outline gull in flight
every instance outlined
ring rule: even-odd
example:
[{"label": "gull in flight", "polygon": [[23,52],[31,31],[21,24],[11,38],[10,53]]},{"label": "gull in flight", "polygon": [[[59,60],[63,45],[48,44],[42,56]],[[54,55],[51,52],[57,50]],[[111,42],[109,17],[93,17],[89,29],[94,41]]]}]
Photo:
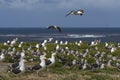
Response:
[{"label": "gull in flight", "polygon": [[81,9],[76,11],[75,10],[68,13],[66,16],[71,15],[81,15],[82,16],[84,12],[85,11]]},{"label": "gull in flight", "polygon": [[55,29],[60,32],[62,32],[60,27],[55,25],[52,25],[47,28],[48,29]]}]

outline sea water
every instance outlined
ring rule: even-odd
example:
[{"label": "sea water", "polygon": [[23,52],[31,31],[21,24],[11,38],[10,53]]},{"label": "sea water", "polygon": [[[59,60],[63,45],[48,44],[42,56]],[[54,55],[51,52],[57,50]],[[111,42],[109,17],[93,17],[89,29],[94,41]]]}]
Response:
[{"label": "sea water", "polygon": [[76,41],[80,41],[80,40],[89,42],[93,40],[101,40],[103,42],[120,42],[120,28],[61,28],[62,30],[62,32],[58,32],[58,31],[53,29],[49,30],[45,28],[0,28],[0,42],[4,42],[8,40],[13,40],[14,38],[18,38],[18,41],[22,41],[29,42],[35,41],[40,42],[44,40],[44,39],[53,38],[55,40],[69,41],[72,42]]}]

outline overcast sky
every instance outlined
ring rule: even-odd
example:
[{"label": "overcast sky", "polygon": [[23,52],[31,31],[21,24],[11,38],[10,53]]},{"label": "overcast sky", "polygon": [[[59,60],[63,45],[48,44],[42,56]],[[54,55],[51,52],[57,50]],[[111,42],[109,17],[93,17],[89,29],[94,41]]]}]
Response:
[{"label": "overcast sky", "polygon": [[[0,27],[46,27],[50,25],[58,25],[62,27],[120,27],[120,0],[0,0]],[[83,16],[77,16],[71,15],[67,17],[64,16],[72,10],[80,10],[78,9],[83,9],[85,12]]]}]

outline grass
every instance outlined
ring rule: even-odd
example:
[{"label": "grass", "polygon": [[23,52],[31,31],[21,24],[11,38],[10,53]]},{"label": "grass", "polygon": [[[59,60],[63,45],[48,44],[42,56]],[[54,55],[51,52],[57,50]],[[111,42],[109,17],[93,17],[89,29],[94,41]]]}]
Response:
[{"label": "grass", "polygon": [[[65,64],[75,59],[77,59],[79,62],[81,59],[82,58],[77,58],[71,54],[70,53],[68,57],[68,55],[64,54],[61,52],[56,55],[56,63],[53,65],[49,67],[46,68],[48,69],[45,69],[39,72],[39,75],[36,74],[36,72],[27,72],[17,75],[16,75],[10,73],[6,73],[6,71],[3,71],[3,73],[0,69],[0,80],[23,80],[21,79],[28,80],[119,80],[120,78],[120,72],[116,69],[118,68],[112,67],[107,67],[104,69],[97,69],[93,71],[94,70],[79,70],[77,65],[69,67],[70,66],[65,66]],[[93,46],[89,46],[87,42],[84,42],[79,46],[74,43],[70,43],[67,45],[63,44],[59,46],[64,49],[66,47],[68,47],[70,51],[71,50],[78,51],[79,55],[81,52],[81,54],[88,49],[89,49],[89,56],[87,56],[83,59],[87,59],[89,64],[91,64],[95,62],[95,60],[92,56],[99,51],[100,52],[106,52],[106,54],[111,54],[114,56],[117,56],[117,58],[120,58],[120,53],[119,55],[120,49],[119,47],[115,52],[111,53],[110,53],[110,49],[107,49],[103,46],[105,45],[104,43],[100,43],[97,45]],[[32,50],[36,51],[35,44],[36,46],[37,42],[24,42],[22,48],[18,48],[19,41],[12,47],[11,47],[10,51],[15,47],[17,51],[14,52],[16,53],[18,51],[22,51],[20,50],[25,49],[26,51],[25,55],[27,56],[26,59],[29,60],[31,58],[39,58],[39,56],[35,56],[31,55],[31,52],[27,50],[28,48],[29,46],[33,46]],[[46,58],[47,57],[49,58],[51,55],[50,51],[54,52],[57,44],[53,43],[48,43],[47,45],[46,43],[47,49],[47,51],[45,51],[47,54]],[[12,58],[8,56],[7,55],[3,63],[1,63],[1,66],[4,67],[6,67],[2,64],[11,63],[10,61],[12,61]],[[10,47],[9,45],[5,46],[4,47],[3,43],[0,43],[0,50],[5,49],[6,51]],[[60,57],[63,57],[67,60],[64,62],[63,63],[59,62],[59,60]],[[32,65],[38,63],[36,62],[31,62],[29,61],[25,64],[29,64]],[[107,55],[106,55],[102,58],[107,61],[108,61]],[[113,44],[115,47],[118,44],[110,42],[109,44]],[[43,48],[39,48],[40,52],[44,51]],[[98,50],[95,49],[97,46]],[[113,63],[115,64],[114,61]]]},{"label": "grass", "polygon": [[9,73],[5,74],[7,73],[0,73],[0,80],[23,80],[21,79],[28,80],[119,80],[120,76],[120,72],[115,69],[103,70],[92,71],[90,70],[79,70],[75,68],[69,69],[61,67],[62,68],[57,68],[54,66],[52,66],[48,68],[50,70],[47,70],[45,69],[39,72],[39,75],[36,74],[36,72],[31,72],[33,73],[27,72],[26,72],[22,74],[16,75]]}]

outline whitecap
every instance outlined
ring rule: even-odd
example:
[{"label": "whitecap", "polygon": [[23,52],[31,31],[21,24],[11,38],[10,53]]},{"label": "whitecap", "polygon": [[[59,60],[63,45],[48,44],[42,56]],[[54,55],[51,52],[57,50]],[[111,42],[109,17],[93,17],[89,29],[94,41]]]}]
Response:
[{"label": "whitecap", "polygon": [[88,34],[82,35],[84,34],[80,35],[82,34],[68,34],[70,35],[66,35],[70,38],[96,38],[101,37],[105,37],[105,35],[98,35]]},{"label": "whitecap", "polygon": [[1,34],[0,37],[37,37],[37,35],[30,35],[18,34]]}]

